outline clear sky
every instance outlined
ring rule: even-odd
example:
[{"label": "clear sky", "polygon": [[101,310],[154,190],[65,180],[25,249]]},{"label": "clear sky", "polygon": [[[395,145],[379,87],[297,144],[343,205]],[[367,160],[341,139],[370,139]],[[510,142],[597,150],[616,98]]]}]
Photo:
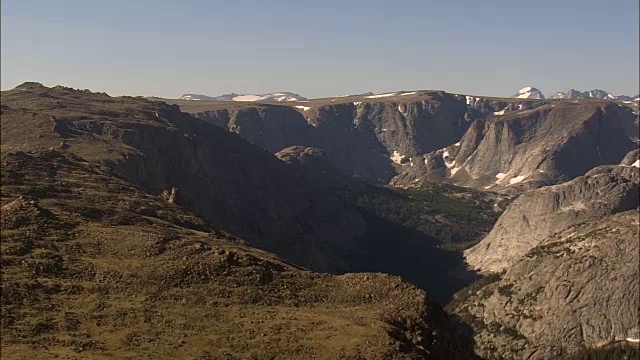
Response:
[{"label": "clear sky", "polygon": [[176,98],[184,93],[215,95],[226,93],[260,93],[291,90],[309,98],[373,91],[377,93],[396,90],[439,89],[463,94],[509,96],[523,86],[536,86],[547,95],[559,90],[600,88],[616,94],[634,95],[639,89],[638,0],[442,0],[370,1],[350,0],[230,0],[226,1],[186,0],[108,0],[1,0],[1,87],[6,90],[26,81],[37,81],[49,86],[58,84],[118,95],[151,95]]}]

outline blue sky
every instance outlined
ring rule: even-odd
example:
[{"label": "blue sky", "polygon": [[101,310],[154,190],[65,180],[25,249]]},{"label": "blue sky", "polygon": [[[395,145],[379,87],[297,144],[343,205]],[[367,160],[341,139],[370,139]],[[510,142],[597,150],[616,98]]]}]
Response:
[{"label": "blue sky", "polygon": [[309,98],[353,93],[421,89],[437,89],[466,94],[510,96],[523,86],[536,86],[547,95],[559,90],[600,88],[616,94],[634,95],[639,89],[638,0],[630,0],[433,1],[423,0],[391,1],[278,0],[175,1],[3,0],[1,4],[1,89],[9,89],[25,81],[37,81],[49,86],[57,84],[106,92],[112,95],[149,95],[177,97],[184,93],[220,94],[225,93],[262,93],[276,91],[293,91]]}]

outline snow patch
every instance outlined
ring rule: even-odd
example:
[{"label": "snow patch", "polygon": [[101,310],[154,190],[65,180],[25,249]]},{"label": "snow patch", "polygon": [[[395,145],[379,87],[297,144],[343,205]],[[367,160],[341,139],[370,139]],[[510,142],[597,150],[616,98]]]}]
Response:
[{"label": "snow patch", "polygon": [[505,109],[502,110],[497,112],[493,112],[493,115],[504,115],[505,113]]},{"label": "snow patch", "polygon": [[463,167],[454,167],[451,171],[451,176],[455,175],[455,173],[456,173]]},{"label": "snow patch", "polygon": [[449,168],[450,168],[454,167],[455,163],[455,160],[450,162],[445,158],[449,157],[449,153],[448,150],[445,149],[442,154],[442,157],[446,167]]},{"label": "snow patch", "polygon": [[306,111],[310,109],[310,107],[304,106],[296,106],[294,107],[303,110],[301,111]]},{"label": "snow patch", "polygon": [[504,178],[507,175],[504,173],[499,173],[495,175],[496,178],[500,180]]},{"label": "snow patch", "polygon": [[400,94],[401,96],[410,95],[416,94],[416,92],[407,92],[409,93],[404,93]]},{"label": "snow patch", "polygon": [[519,175],[509,180],[509,183],[510,185],[519,183],[523,181],[523,180],[527,177],[523,175]]},{"label": "snow patch", "polygon": [[513,96],[511,96],[515,98],[536,99],[540,99],[544,100],[545,98],[543,94],[537,89],[533,87],[525,87],[521,89]]},{"label": "snow patch", "polygon": [[356,106],[360,105],[362,102],[353,102],[353,105]]},{"label": "snow patch", "polygon": [[233,101],[256,101],[261,99],[261,96],[253,95],[240,95],[242,96],[237,96],[233,98]]},{"label": "snow patch", "polygon": [[461,142],[458,142],[453,145],[456,146],[456,147],[461,145]]},{"label": "snow patch", "polygon": [[367,96],[367,98],[379,98],[393,96],[396,94],[394,93],[385,93],[387,94],[382,94]]},{"label": "snow patch", "polygon": [[466,96],[466,101],[467,105],[473,106],[475,98],[470,96]]},{"label": "snow patch", "polygon": [[633,167],[640,168],[640,159],[639,159],[635,161],[631,166]]},{"label": "snow patch", "polygon": [[398,164],[401,164],[401,162],[405,157],[405,155],[401,155],[399,152],[394,150],[393,155],[391,158],[391,160]]}]

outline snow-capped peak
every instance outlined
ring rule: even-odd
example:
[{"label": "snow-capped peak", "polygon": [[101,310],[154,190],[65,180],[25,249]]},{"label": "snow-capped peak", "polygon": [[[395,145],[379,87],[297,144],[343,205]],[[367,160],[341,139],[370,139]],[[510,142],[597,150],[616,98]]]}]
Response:
[{"label": "snow-capped peak", "polygon": [[620,95],[616,96],[606,91],[598,89],[594,89],[589,91],[580,91],[573,89],[571,89],[566,92],[557,92],[550,97],[553,99],[579,98],[593,98],[609,100],[626,101],[632,101],[633,97],[624,95]]},{"label": "snow-capped peak", "polygon": [[536,87],[532,87],[528,86],[530,87],[525,87],[519,90],[516,94],[511,97],[516,98],[536,99],[540,99],[544,100],[545,98],[541,91],[535,88]]},{"label": "snow-capped peak", "polygon": [[252,94],[238,94],[234,93],[221,95],[222,96],[213,97],[197,94],[185,94],[179,99],[186,100],[198,100],[221,101],[239,101],[262,102],[276,102],[297,101],[308,100],[306,98],[294,93],[288,92],[275,92],[277,93],[272,93],[256,95]]}]

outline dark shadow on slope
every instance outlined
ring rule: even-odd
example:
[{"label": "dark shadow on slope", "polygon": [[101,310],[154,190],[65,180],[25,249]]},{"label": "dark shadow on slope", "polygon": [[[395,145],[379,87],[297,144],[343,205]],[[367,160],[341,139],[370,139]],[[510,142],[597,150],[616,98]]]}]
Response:
[{"label": "dark shadow on slope", "polygon": [[[466,348],[470,353],[474,353],[475,343],[475,338],[474,340],[475,333],[473,327],[462,319],[456,314],[450,313],[448,311],[449,318],[454,327],[459,340]],[[473,360],[484,360],[479,355],[474,355],[476,356]]]},{"label": "dark shadow on slope", "polygon": [[444,305],[450,301],[453,294],[478,278],[475,273],[469,272],[461,276],[451,277],[450,272],[454,269],[464,267],[464,260],[461,253],[441,249],[436,246],[437,240],[420,232],[368,213],[362,213],[368,226],[368,232],[361,238],[362,246],[366,250],[366,254],[352,254],[353,269],[357,271],[374,272],[382,272],[397,275],[426,291],[433,299]]}]

